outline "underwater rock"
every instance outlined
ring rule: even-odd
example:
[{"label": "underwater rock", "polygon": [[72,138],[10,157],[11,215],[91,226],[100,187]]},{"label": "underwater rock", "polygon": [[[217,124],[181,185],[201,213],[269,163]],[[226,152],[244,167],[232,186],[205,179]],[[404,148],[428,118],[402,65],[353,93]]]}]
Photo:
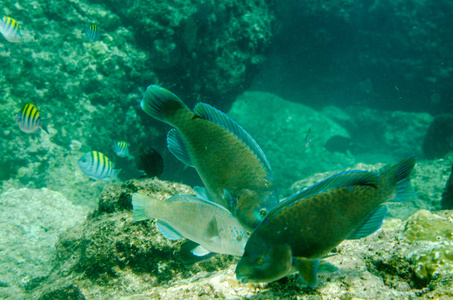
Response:
[{"label": "underwater rock", "polygon": [[[241,125],[256,141],[267,157],[271,165],[278,188],[285,189],[294,182],[309,175],[337,168],[344,168],[351,165],[352,158],[341,153],[332,153],[326,150],[324,145],[333,136],[349,137],[348,132],[334,121],[311,108],[302,104],[290,102],[270,93],[258,92],[246,92],[237,98],[228,115]],[[310,130],[311,141],[307,147],[306,136]]]},{"label": "underwater rock", "polygon": [[24,188],[16,190],[11,190],[4,192],[0,195],[0,221],[0,247],[2,255],[0,257],[0,282],[5,283],[8,287],[0,288],[0,298],[7,298],[9,294],[16,295],[18,288],[29,288],[38,282],[51,271],[53,262],[56,256],[54,245],[58,239],[58,235],[66,230],[83,222],[87,213],[87,209],[79,206],[74,205],[59,193],[46,189],[31,189]]},{"label": "underwater rock", "polygon": [[32,290],[38,298],[71,286],[83,291],[83,295],[88,298],[92,297],[96,298],[101,287],[110,287],[109,291],[101,291],[105,295],[109,295],[114,298],[117,293],[129,291],[141,292],[153,289],[157,286],[177,280],[183,280],[199,272],[209,272],[228,267],[236,258],[224,255],[217,255],[208,260],[198,263],[189,269],[179,260],[178,251],[182,241],[173,241],[165,238],[156,227],[154,220],[137,222],[133,220],[131,201],[132,193],[137,192],[148,194],[152,194],[162,200],[177,194],[195,195],[190,187],[181,184],[161,181],[157,179],[143,179],[109,185],[100,195],[98,208],[90,214],[85,223],[71,229],[60,235],[58,243],[56,244],[57,258],[53,271],[45,280]]},{"label": "underwater rock", "polygon": [[[57,257],[50,274],[29,284],[29,297],[35,299],[48,299],[50,295],[62,295],[71,294],[75,297],[91,299],[145,298],[174,299],[201,298],[207,299],[216,298],[276,298],[301,297],[305,299],[334,298],[340,296],[346,298],[392,298],[407,299],[422,296],[438,298],[451,296],[451,276],[448,272],[451,265],[448,249],[451,238],[453,217],[450,212],[437,212],[421,211],[410,217],[407,222],[396,219],[385,219],[382,228],[364,239],[343,241],[326,260],[340,268],[338,272],[320,274],[316,290],[304,287],[295,275],[267,284],[242,284],[237,281],[234,272],[238,258],[222,255],[216,255],[208,260],[196,263],[189,269],[185,268],[177,253],[182,242],[168,240],[157,230],[153,220],[137,222],[133,220],[130,203],[131,194],[137,192],[154,195],[163,200],[176,194],[193,194],[192,189],[185,185],[153,179],[143,179],[109,185],[100,196],[98,208],[87,219],[85,223],[68,230],[61,234],[56,245]],[[426,188],[433,183],[421,176],[426,172],[416,166],[412,180],[417,190],[432,191]],[[325,173],[314,175],[305,182],[310,185],[330,175]],[[384,165],[357,165],[354,169],[378,170]],[[440,198],[441,189],[433,195]],[[442,169],[438,164],[432,168]],[[421,161],[422,168],[428,168]]]},{"label": "underwater rock", "polygon": [[451,173],[449,178],[447,182],[445,187],[445,191],[443,192],[442,197],[441,203],[442,209],[453,209],[453,167],[452,165]]},{"label": "underwater rock", "polygon": [[350,106],[343,109],[332,106],[323,108],[322,113],[338,123],[346,129],[349,133],[353,143],[353,154],[362,158],[366,158],[368,163],[375,163],[380,160],[373,161],[373,157],[384,156],[393,157],[398,159],[412,155],[421,157],[423,153],[421,141],[424,137],[433,118],[432,116],[426,113],[405,112],[397,111],[385,111],[357,106]]},{"label": "underwater rock", "polygon": [[337,135],[332,137],[327,141],[325,145],[326,149],[330,152],[337,152],[346,153],[351,150],[352,144],[352,140],[349,138],[342,136]]},{"label": "underwater rock", "polygon": [[431,124],[426,135],[424,139],[423,146],[423,151],[427,159],[432,159],[441,158],[445,156],[448,152],[453,150],[453,114],[445,114],[436,117]]}]

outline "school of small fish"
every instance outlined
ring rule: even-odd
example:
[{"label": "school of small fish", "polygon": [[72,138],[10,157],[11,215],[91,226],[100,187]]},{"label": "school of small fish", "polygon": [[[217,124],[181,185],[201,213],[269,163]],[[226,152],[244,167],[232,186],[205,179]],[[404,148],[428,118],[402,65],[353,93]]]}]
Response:
[{"label": "school of small fish", "polygon": [[[225,114],[205,103],[199,103],[192,112],[174,93],[156,85],[149,85],[143,97],[141,107],[146,114],[173,127],[168,133],[167,144],[169,151],[185,165],[195,168],[205,186],[194,188],[196,196],[176,195],[163,201],[149,195],[135,193],[132,197],[134,220],[157,219],[156,226],[166,238],[176,240],[185,238],[193,242],[182,247],[180,255],[189,264],[217,253],[242,256],[236,268],[237,279],[241,282],[270,282],[298,272],[305,283],[312,288],[316,287],[318,272],[334,272],[339,269],[323,259],[329,258],[329,252],[344,240],[363,238],[377,231],[381,226],[387,212],[386,201],[413,201],[416,197],[410,183],[409,176],[415,164],[415,159],[410,157],[380,173],[357,171],[340,173],[280,201],[274,183],[271,166],[264,153],[254,139],[238,124]],[[112,161],[102,152],[91,151],[86,153],[77,162],[83,173],[94,180],[117,181],[121,169],[114,169]],[[16,122],[24,133],[36,133],[40,128],[48,134],[48,120],[43,120],[37,106],[27,102],[16,115]],[[22,42],[18,21],[4,15],[0,21],[0,32],[7,41],[14,43]],[[112,150],[119,158],[131,158],[127,141],[113,141]],[[91,23],[83,29],[84,36],[94,43],[100,39],[98,25]],[[312,140],[311,127],[305,138],[305,146],[309,147]]]},{"label": "school of small fish", "polygon": [[[316,287],[318,272],[334,272],[339,269],[323,259],[329,258],[329,252],[344,240],[365,238],[380,228],[387,212],[386,201],[413,201],[416,197],[410,183],[409,176],[415,164],[415,157],[410,157],[380,173],[360,171],[353,171],[340,173],[280,201],[274,186],[271,167],[261,148],[243,128],[225,114],[206,104],[200,102],[192,112],[175,94],[159,86],[149,85],[143,97],[141,107],[147,114],[174,127],[168,132],[167,143],[169,151],[184,164],[195,168],[205,186],[193,188],[197,196],[177,195],[163,201],[141,194],[132,194],[134,220],[157,219],[157,226],[164,236],[171,239],[185,238],[193,242],[189,245],[182,245],[180,256],[189,265],[203,257],[211,257],[213,252],[242,256],[236,268],[237,279],[241,282],[271,282],[297,272],[305,283],[312,288]],[[306,148],[311,143],[311,127],[305,138]]]}]

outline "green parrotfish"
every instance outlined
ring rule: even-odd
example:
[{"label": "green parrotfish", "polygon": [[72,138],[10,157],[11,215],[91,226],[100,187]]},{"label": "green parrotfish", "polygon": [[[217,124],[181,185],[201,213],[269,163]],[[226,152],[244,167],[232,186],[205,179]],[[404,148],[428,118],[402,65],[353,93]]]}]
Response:
[{"label": "green parrotfish", "polygon": [[276,280],[298,271],[306,283],[313,288],[316,284],[317,273],[324,270],[333,271],[337,268],[322,260],[332,249],[346,239],[357,239],[367,236],[379,229],[386,214],[387,208],[384,203],[391,200],[398,201],[410,201],[414,199],[415,195],[410,184],[409,176],[415,164],[415,159],[411,157],[404,160],[380,174],[372,172],[358,171],[345,172],[335,175],[280,202],[267,216],[251,235],[246,246],[244,255],[239,262],[236,269],[237,278],[242,282],[268,282]]},{"label": "green parrotfish", "polygon": [[206,188],[206,197],[230,210],[249,231],[256,228],[266,215],[268,211],[278,203],[278,197],[274,186],[271,168],[265,155],[258,145],[248,133],[228,116],[207,104],[201,103],[197,104],[193,112],[173,93],[161,87],[154,85],[149,85],[141,102],[142,109],[149,115],[174,127],[168,134],[167,141],[169,150],[181,161],[189,166],[195,167]]}]

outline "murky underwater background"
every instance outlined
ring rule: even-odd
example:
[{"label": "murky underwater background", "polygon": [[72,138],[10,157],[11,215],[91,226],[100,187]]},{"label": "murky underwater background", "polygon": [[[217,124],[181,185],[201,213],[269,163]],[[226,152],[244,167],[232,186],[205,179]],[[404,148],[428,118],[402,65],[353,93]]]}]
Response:
[{"label": "murky underwater background", "polygon": [[[442,198],[453,161],[453,55],[453,4],[449,1],[204,1],[107,1],[7,1],[2,2],[0,14],[14,19],[20,28],[20,43],[13,43],[0,36],[0,183],[0,254],[0,298],[84,299],[115,298],[139,295],[146,297],[308,297],[415,297],[430,293],[435,296],[452,297],[453,248],[452,244],[453,221],[451,211],[453,204]],[[192,193],[190,187],[202,184],[195,170],[184,166],[166,149],[166,134],[171,127],[147,116],[138,105],[148,84],[157,84],[174,92],[192,109],[197,102],[205,102],[228,114],[255,139],[269,159],[281,199],[346,168],[375,170],[414,154],[419,161],[411,180],[420,199],[412,203],[396,203],[391,205],[388,220],[379,234],[359,241],[341,243],[344,271],[322,277],[320,290],[313,291],[297,287],[296,276],[256,288],[239,284],[234,277],[235,258],[220,255],[186,270],[175,255],[177,242],[165,240],[151,223],[136,223],[131,218],[130,193],[149,188],[165,198],[181,192]],[[120,172],[118,183],[90,179],[79,167],[78,161],[86,152],[102,152]],[[47,121],[49,134],[40,129],[33,133],[24,133],[16,122],[16,115],[26,103],[33,103],[39,109],[41,119]],[[130,156],[120,157],[111,149],[116,141],[127,141]],[[159,180],[147,179],[143,172],[146,167],[148,174],[158,175]],[[96,36],[85,31],[94,23]],[[350,257],[361,257],[360,262],[348,263]],[[163,165],[156,163],[156,157],[162,157]]]}]

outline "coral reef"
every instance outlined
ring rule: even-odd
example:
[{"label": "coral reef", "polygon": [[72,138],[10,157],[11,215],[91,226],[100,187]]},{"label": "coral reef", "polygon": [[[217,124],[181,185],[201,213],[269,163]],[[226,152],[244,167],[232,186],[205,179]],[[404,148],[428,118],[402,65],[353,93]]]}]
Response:
[{"label": "coral reef", "polygon": [[[151,194],[163,200],[175,194],[193,194],[193,190],[185,185],[153,179],[145,179],[109,184],[99,196],[97,208],[88,216],[85,223],[66,230],[60,236],[55,246],[55,258],[53,262],[18,286],[13,286],[4,278],[0,279],[2,295],[19,294],[21,298],[46,299],[72,297],[79,299],[119,298],[136,297],[170,299],[223,297],[228,298],[264,298],[300,296],[309,299],[324,297],[374,298],[393,297],[408,299],[423,295],[427,297],[451,297],[451,269],[453,265],[452,247],[453,217],[450,211],[430,212],[422,209],[405,220],[386,218],[383,227],[374,234],[364,239],[342,242],[327,260],[341,269],[337,272],[319,275],[319,286],[314,290],[301,285],[295,275],[267,284],[240,284],[235,277],[234,270],[237,258],[224,255],[218,255],[187,268],[179,261],[178,254],[182,241],[167,240],[156,228],[154,220],[134,222],[131,210],[131,194],[135,192]],[[399,203],[390,203],[390,216],[401,218],[421,208],[436,208],[428,204],[439,204],[442,191],[442,180],[446,180],[451,162],[444,160],[418,162],[411,180],[417,192],[426,197],[432,197],[431,203],[425,199],[395,207]],[[295,191],[329,176],[331,172],[314,175],[293,185]],[[377,171],[385,165],[363,165],[355,165],[355,169]],[[438,177],[438,183],[427,181],[425,176]],[[435,190],[432,185],[440,185]]]},{"label": "coral reef", "polygon": [[[114,139],[126,139],[133,149],[140,143],[155,145],[160,153],[165,144],[156,139],[164,131],[146,117],[140,122],[142,113],[139,107],[142,90],[151,83],[160,83],[180,94],[192,104],[200,99],[210,99],[226,106],[249,85],[250,79],[264,59],[264,54],[270,42],[274,14],[266,1],[247,2],[243,1],[177,1],[173,3],[149,1],[52,1],[23,1],[20,5],[13,1],[2,1],[0,14],[10,16],[17,20],[22,34],[22,43],[15,44],[4,41],[0,45],[0,88],[3,101],[0,105],[0,123],[4,129],[0,131],[0,146],[5,153],[0,160],[0,180],[14,179],[19,184],[34,188],[50,187],[56,190],[65,189],[57,181],[64,177],[60,172],[68,173],[61,159],[71,152],[97,150],[112,158],[111,146]],[[39,107],[42,118],[50,121],[50,135],[41,132],[29,135],[20,131],[14,120],[16,112],[28,101]],[[94,22],[99,28],[100,41],[92,42],[83,35],[84,26]]]}]

